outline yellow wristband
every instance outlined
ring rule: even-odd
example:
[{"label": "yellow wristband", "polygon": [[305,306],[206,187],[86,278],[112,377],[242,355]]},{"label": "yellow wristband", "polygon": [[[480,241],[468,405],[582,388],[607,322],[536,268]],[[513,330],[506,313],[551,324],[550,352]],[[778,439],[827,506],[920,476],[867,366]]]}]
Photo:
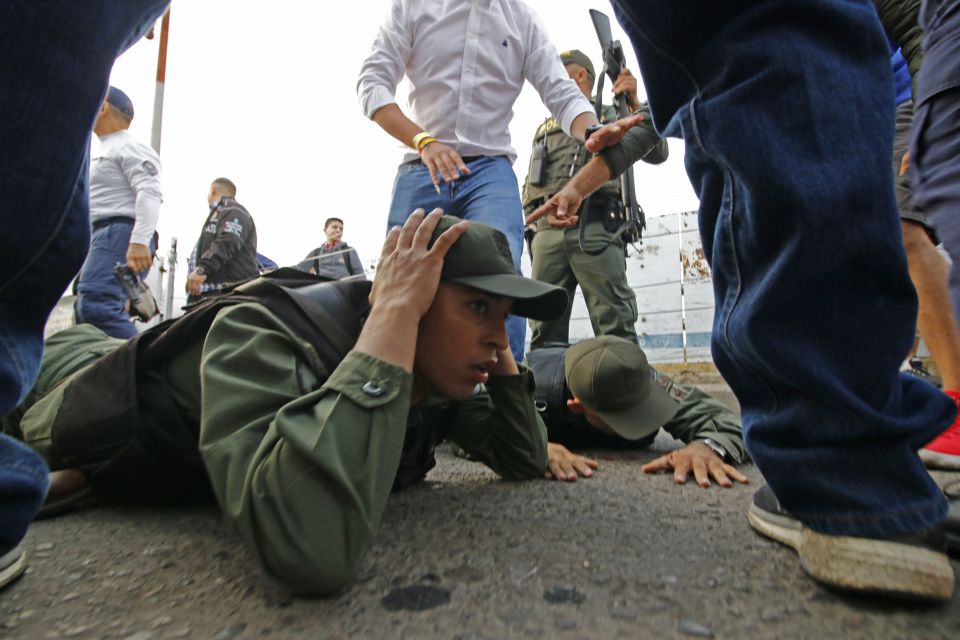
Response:
[{"label": "yellow wristband", "polygon": [[433,136],[430,133],[425,131],[422,131],[414,136],[412,139],[413,147],[418,150],[420,149],[422,140]]},{"label": "yellow wristband", "polygon": [[435,142],[437,142],[437,138],[431,136],[422,139],[419,143],[417,150],[420,154],[424,151],[426,147]]}]

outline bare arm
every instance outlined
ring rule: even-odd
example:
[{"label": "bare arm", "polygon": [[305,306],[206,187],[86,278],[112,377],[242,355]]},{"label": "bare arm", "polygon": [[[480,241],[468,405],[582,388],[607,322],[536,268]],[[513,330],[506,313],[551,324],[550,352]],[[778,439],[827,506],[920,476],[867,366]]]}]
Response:
[{"label": "bare arm", "polygon": [[601,157],[594,157],[558,192],[526,218],[526,223],[531,223],[545,215],[562,219],[575,213],[580,206],[582,200],[609,180],[611,176],[608,166]]},{"label": "bare arm", "polygon": [[[435,187],[439,185],[439,178],[441,175],[446,183],[458,180],[461,174],[469,174],[469,170],[459,154],[450,146],[438,141],[430,144],[424,148],[421,154],[421,160],[428,169]],[[372,119],[387,133],[404,144],[413,148],[413,137],[425,130],[412,121],[404,114],[396,103],[391,103],[380,108],[373,114]]]},{"label": "bare arm", "polygon": [[412,148],[412,138],[424,129],[413,122],[404,114],[396,103],[390,103],[380,108],[373,114],[372,118],[383,130],[402,143]]}]

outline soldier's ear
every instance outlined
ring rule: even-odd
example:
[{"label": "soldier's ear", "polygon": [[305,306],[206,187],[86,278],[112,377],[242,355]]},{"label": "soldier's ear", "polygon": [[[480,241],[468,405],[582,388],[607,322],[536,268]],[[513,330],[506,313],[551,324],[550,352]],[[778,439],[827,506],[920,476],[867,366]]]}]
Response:
[{"label": "soldier's ear", "polygon": [[578,415],[583,414],[583,410],[582,405],[578,399],[575,398],[567,400],[567,405],[569,410],[573,413]]}]

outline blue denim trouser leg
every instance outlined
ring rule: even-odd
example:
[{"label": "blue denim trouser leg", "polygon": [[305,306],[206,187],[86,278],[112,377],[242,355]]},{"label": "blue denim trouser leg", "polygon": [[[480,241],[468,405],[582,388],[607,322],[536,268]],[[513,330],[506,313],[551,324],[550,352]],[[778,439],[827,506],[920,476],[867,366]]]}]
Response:
[{"label": "blue denim trouser leg", "polygon": [[82,263],[89,240],[87,192],[87,146],[93,121],[106,91],[110,71],[116,57],[145,33],[169,2],[165,0],[0,0],[0,146],[3,156],[0,166],[0,415],[20,403],[35,379],[42,353],[42,329],[48,315]]},{"label": "blue denim trouser leg", "polygon": [[[520,271],[520,259],[523,243],[523,217],[517,180],[509,161],[504,156],[479,158],[467,164],[472,172],[451,183],[440,183],[440,195],[436,193],[426,167],[419,163],[401,165],[396,176],[388,222],[388,229],[403,223],[412,211],[419,207],[428,212],[437,207],[442,208],[445,213],[486,224],[503,232],[507,238],[518,274]],[[512,353],[519,363],[524,359],[526,326],[524,319],[510,315],[507,321],[507,329]]]},{"label": "blue denim trouser leg", "polygon": [[25,445],[5,435],[0,434],[0,557],[16,546],[25,535],[46,494],[48,483],[48,470],[40,456]]},{"label": "blue denim trouser leg", "polygon": [[[78,322],[92,324],[111,337],[120,338],[130,338],[138,334],[125,307],[127,297],[122,287],[113,274],[113,269],[116,265],[125,263],[133,224],[132,218],[129,222],[117,221],[93,230],[89,251],[79,275],[76,309]],[[139,274],[141,278],[148,274],[146,270]],[[155,249],[151,240],[151,250]]]},{"label": "blue denim trouser leg", "polygon": [[613,0],[614,8],[636,47],[656,126],[668,134],[683,134],[688,174],[700,199],[700,225],[704,248],[713,268],[716,308],[712,340],[714,360],[741,402],[747,448],[785,508],[813,529],[834,534],[884,537],[928,528],[944,519],[947,503],[914,452],[951,424],[956,412],[951,400],[931,386],[897,372],[911,343],[917,310],[916,296],[908,276],[889,171],[894,109],[888,50],[874,9],[869,1],[805,0],[724,1],[678,0],[671,2]]}]

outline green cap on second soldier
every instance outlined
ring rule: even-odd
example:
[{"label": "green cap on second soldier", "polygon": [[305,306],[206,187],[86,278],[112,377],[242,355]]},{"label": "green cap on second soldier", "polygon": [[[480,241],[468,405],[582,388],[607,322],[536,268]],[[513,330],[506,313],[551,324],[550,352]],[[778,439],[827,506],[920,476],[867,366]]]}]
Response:
[{"label": "green cap on second soldier", "polygon": [[592,81],[596,77],[593,65],[589,57],[579,50],[569,50],[561,53],[560,56],[561,60],[564,65],[571,64],[576,64],[584,68],[588,73]]}]

